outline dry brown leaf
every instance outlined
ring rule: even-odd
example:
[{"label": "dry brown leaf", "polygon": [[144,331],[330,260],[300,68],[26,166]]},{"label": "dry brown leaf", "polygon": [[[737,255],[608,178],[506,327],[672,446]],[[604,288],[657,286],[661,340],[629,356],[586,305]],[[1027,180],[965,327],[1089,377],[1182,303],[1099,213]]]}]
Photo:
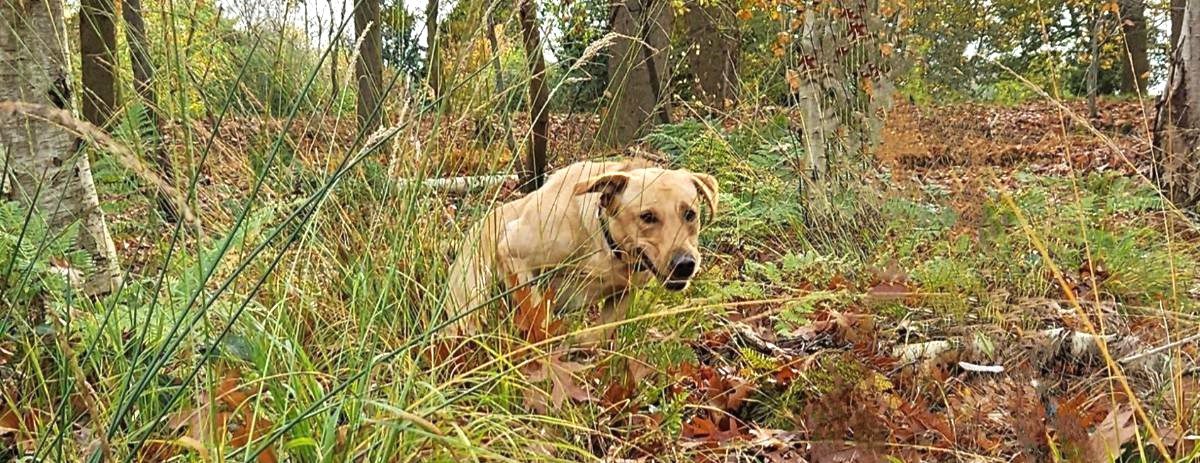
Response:
[{"label": "dry brown leaf", "polygon": [[0,436],[3,436],[19,432],[21,428],[21,420],[15,412],[11,410],[6,410],[0,413]]},{"label": "dry brown leaf", "polygon": [[[549,379],[551,383],[550,398],[549,405],[558,410],[568,398],[577,402],[589,401],[593,399],[590,393],[575,380],[575,373],[584,370],[586,366],[575,362],[563,361],[556,353],[545,358],[535,361],[536,366],[532,369],[525,372],[527,379],[531,382],[538,382]],[[529,392],[534,388],[528,388],[525,393],[526,404],[537,406],[540,400],[530,396],[538,391]],[[544,394],[537,393],[537,397]]]},{"label": "dry brown leaf", "polygon": [[1107,416],[1090,435],[1089,445],[1091,461],[1111,461],[1121,454],[1121,446],[1128,442],[1137,434],[1138,426],[1132,409],[1124,404],[1111,410]]}]

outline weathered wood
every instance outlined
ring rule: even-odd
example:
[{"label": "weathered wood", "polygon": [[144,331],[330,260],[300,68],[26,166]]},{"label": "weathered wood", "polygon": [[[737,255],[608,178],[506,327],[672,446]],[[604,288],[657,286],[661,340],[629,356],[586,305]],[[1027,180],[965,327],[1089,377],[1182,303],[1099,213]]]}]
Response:
[{"label": "weathered wood", "polygon": [[[116,251],[101,211],[86,152],[82,150],[80,139],[59,125],[16,111],[0,113],[0,144],[7,149],[8,168],[14,180],[12,194],[43,214],[52,230],[61,230],[75,223],[79,224],[77,245],[88,253],[94,267],[84,284],[83,291],[93,295],[109,293],[120,285],[121,277]],[[0,2],[0,101],[24,102],[70,110],[72,104],[70,64],[63,19],[63,4],[61,0],[48,0],[35,2]]]},{"label": "weathered wood", "polygon": [[400,179],[396,182],[402,186],[407,186],[414,182],[418,181],[425,187],[442,193],[457,194],[464,194],[478,190],[497,186],[510,181],[518,181],[518,177],[514,175],[491,175],[489,176],[472,176],[424,179],[420,180],[408,179]]}]

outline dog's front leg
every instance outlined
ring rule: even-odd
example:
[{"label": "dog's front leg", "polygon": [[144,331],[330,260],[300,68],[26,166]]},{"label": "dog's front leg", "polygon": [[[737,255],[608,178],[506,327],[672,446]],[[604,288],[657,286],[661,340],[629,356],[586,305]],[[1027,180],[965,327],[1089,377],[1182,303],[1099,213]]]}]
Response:
[{"label": "dog's front leg", "polygon": [[535,266],[526,259],[519,256],[525,255],[520,248],[513,243],[506,240],[498,248],[499,262],[505,289],[512,295],[518,288],[527,287],[532,289],[526,293],[530,299],[529,301],[514,301],[518,304],[527,304],[531,307],[543,307],[542,294],[531,286],[535,278]]},{"label": "dog's front leg", "polygon": [[620,323],[626,319],[630,302],[629,291],[625,290],[606,297],[602,302],[596,327],[582,337],[583,344],[593,347],[598,347],[601,343],[612,340]]}]

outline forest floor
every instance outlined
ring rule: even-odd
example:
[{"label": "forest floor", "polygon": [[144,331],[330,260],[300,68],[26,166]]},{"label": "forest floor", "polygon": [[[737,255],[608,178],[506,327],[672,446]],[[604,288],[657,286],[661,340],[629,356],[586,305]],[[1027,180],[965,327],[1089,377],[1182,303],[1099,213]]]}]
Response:
[{"label": "forest floor", "polygon": [[[586,324],[579,314],[544,314],[516,293],[501,333],[476,340],[481,347],[456,357],[409,345],[428,324],[457,235],[484,209],[515,194],[510,186],[456,198],[387,185],[400,172],[477,173],[506,164],[495,129],[459,121],[410,131],[417,152],[387,152],[343,183],[278,266],[268,265],[251,248],[336,165],[340,146],[353,146],[352,127],[320,119],[294,122],[285,152],[294,169],[269,175],[262,199],[243,232],[222,238],[264,163],[260,150],[283,125],[236,119],[226,125],[201,174],[198,196],[209,241],[199,241],[194,256],[164,264],[164,233],[154,223],[152,207],[112,165],[96,169],[118,248],[139,274],[168,273],[170,300],[181,301],[192,287],[220,296],[217,283],[228,276],[229,294],[211,307],[194,333],[162,368],[163,390],[182,388],[182,400],[164,405],[142,396],[143,427],[159,444],[138,446],[139,458],[228,455],[255,440],[270,439],[259,459],[285,453],[303,460],[454,461],[498,459],[576,461],[1109,461],[1200,460],[1200,341],[1200,236],[1194,223],[1165,203],[1148,183],[1147,108],[1133,102],[1105,101],[1096,120],[1076,123],[1056,104],[901,106],[892,111],[871,172],[819,201],[800,189],[802,149],[787,115],[757,115],[716,123],[690,119],[656,129],[639,149],[677,166],[715,174],[722,183],[722,207],[702,234],[706,268],[688,294],[641,290],[611,349],[580,353],[564,340]],[[571,115],[551,146],[559,164],[595,156],[585,137],[594,119]],[[138,330],[137,314],[111,328],[83,315],[82,338],[119,346]],[[115,376],[139,363],[98,359],[89,363],[98,396],[119,395]],[[212,261],[212,249],[224,239],[235,242],[212,282],[193,282],[187,266]],[[0,443],[37,441],[28,426],[8,425],[0,412]],[[213,341],[220,348],[200,381],[182,377]],[[49,392],[7,398],[46,414],[56,404]],[[173,337],[146,340],[150,352]],[[438,152],[433,162],[413,156]],[[249,310],[234,310],[243,295]],[[211,133],[199,122],[194,134]]]}]

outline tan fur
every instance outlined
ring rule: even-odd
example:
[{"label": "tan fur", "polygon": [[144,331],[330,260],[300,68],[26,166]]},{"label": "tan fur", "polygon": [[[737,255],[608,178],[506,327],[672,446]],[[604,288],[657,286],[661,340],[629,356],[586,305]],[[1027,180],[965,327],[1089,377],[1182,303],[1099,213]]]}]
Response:
[{"label": "tan fur", "polygon": [[[559,306],[580,309],[602,302],[601,323],[611,323],[624,318],[628,291],[657,277],[682,290],[690,280],[670,277],[672,258],[686,254],[694,259],[697,274],[701,262],[698,244],[701,203],[716,211],[718,188],[716,180],[710,175],[654,167],[642,161],[622,162],[580,162],[556,171],[539,190],[494,209],[466,236],[450,272],[450,316],[454,316],[483,305],[495,296],[494,287],[508,284],[511,278],[523,286],[543,272],[554,272],[547,277],[557,293]],[[460,334],[474,334],[483,320],[502,316],[482,309],[462,319],[457,328]],[[610,234],[624,253],[612,253],[602,233],[602,214],[609,225]],[[657,272],[636,269],[643,254]],[[651,213],[657,223],[645,223],[646,213]],[[688,210],[695,219],[687,221]]]}]

